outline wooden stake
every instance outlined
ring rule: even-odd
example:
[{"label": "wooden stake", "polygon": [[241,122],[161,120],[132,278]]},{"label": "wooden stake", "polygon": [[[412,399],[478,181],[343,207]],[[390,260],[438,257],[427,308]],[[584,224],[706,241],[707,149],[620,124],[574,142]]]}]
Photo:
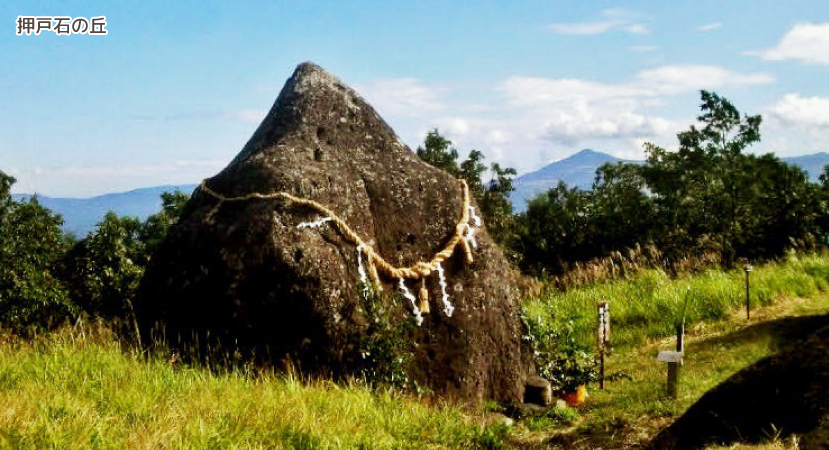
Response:
[{"label": "wooden stake", "polygon": [[609,315],[608,302],[604,301],[597,304],[598,314],[597,346],[600,362],[599,385],[600,389],[604,389],[605,375],[605,358],[606,350],[609,345],[609,319],[610,321]]},{"label": "wooden stake", "polygon": [[[669,397],[676,399],[678,398],[678,394],[680,379],[680,370],[681,362],[668,362],[668,372],[667,389]],[[677,325],[677,333],[676,352],[682,354],[684,349],[684,344],[683,340],[684,336],[684,324],[682,325]]]},{"label": "wooden stake", "polygon": [[750,280],[749,274],[753,269],[750,264],[746,264],[744,268],[745,274],[745,300],[747,321],[750,320],[750,283],[749,278]]}]

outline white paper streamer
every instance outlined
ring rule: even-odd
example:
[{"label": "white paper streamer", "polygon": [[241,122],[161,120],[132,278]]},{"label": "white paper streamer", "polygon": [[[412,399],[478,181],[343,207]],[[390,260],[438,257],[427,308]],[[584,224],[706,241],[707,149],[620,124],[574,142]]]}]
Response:
[{"label": "white paper streamer", "polygon": [[365,294],[368,294],[368,282],[366,273],[362,264],[362,256],[363,246],[358,244],[357,249],[358,272],[359,274],[360,280],[363,286],[363,290]]},{"label": "white paper streamer", "polygon": [[417,307],[416,299],[413,294],[409,291],[404,282],[404,278],[399,278],[399,286],[405,298],[407,298],[412,303],[413,309],[413,313],[415,317],[416,322],[419,327],[422,324],[423,320],[420,309]]},{"label": "white paper streamer", "polygon": [[469,208],[471,218],[476,227],[480,227],[482,224],[482,219],[475,213],[475,209],[474,207],[470,205]]},{"label": "white paper streamer", "polygon": [[441,288],[442,296],[442,300],[444,307],[444,311],[447,316],[451,318],[454,308],[449,301],[449,296],[446,290],[447,284],[445,279],[444,272],[440,264],[437,264],[436,270],[437,270],[439,277],[439,283]]},{"label": "white paper streamer", "polygon": [[472,225],[467,224],[466,228],[466,232],[464,238],[472,247],[473,248],[477,248],[477,243],[474,235],[475,231],[475,227],[471,226]]},{"label": "white paper streamer", "polygon": [[332,220],[330,217],[326,217],[316,221],[310,222],[305,222],[298,224],[297,228],[301,229],[304,228],[318,228],[325,223]]}]

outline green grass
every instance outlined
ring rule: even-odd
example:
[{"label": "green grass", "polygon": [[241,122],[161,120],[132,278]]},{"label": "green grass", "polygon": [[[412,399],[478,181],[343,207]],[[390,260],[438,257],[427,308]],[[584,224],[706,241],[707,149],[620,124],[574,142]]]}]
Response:
[{"label": "green grass", "polygon": [[171,364],[161,356],[145,358],[134,350],[121,348],[116,339],[104,332],[90,335],[90,329],[71,328],[28,342],[12,340],[0,346],[0,445],[4,448],[119,448],[199,448],[255,449],[260,448],[310,449],[498,448],[503,439],[504,431],[490,428],[481,428],[458,408],[446,405],[429,406],[419,401],[368,388],[358,383],[340,385],[325,381],[298,380],[289,376],[241,370],[216,371],[206,368]]},{"label": "green grass", "polygon": [[[309,380],[252,368],[223,369],[170,363],[166,355],[145,355],[123,344],[103,326],[68,327],[27,341],[0,333],[0,448],[260,449],[295,449],[496,449],[544,442],[554,432],[599,433],[619,429],[619,424],[648,428],[642,436],[669,422],[713,386],[739,370],[776,350],[772,337],[760,335],[734,342],[727,338],[747,325],[737,313],[743,304],[743,272],[716,270],[675,280],[658,271],[647,271],[633,277],[564,293],[550,292],[525,304],[524,315],[553,324],[552,316],[574,319],[583,340],[592,344],[596,301],[611,301],[613,354],[608,360],[608,373],[625,373],[631,378],[610,382],[604,392],[591,385],[591,399],[580,409],[557,408],[510,426],[498,422],[482,427],[484,416],[500,408],[490,403],[477,412],[451,405],[371,388],[358,381],[340,384],[322,380]],[[759,267],[752,273],[752,299],[757,319],[829,312],[828,294],[829,256],[796,256],[782,262]],[[655,362],[656,351],[671,348],[672,321],[689,285],[691,302],[688,308],[688,350],[679,400],[669,400],[664,395],[665,366]]]},{"label": "green grass", "polygon": [[[578,337],[585,343],[595,347],[596,305],[600,300],[610,302],[612,354],[607,359],[607,375],[626,375],[606,384],[606,390],[599,390],[596,383],[589,385],[590,397],[585,405],[578,408],[580,419],[575,427],[553,422],[525,421],[513,431],[514,439],[533,449],[559,433],[574,434],[573,442],[587,442],[592,446],[612,448],[640,444],[680,415],[706,392],[738,371],[775,352],[780,344],[773,332],[763,327],[752,330],[751,326],[783,317],[829,314],[829,256],[797,256],[758,267],[751,273],[752,321],[746,321],[744,312],[745,272],[715,270],[675,279],[655,270],[646,271],[628,279],[613,281],[567,292],[549,291],[540,298],[525,302],[523,312],[526,318],[546,326],[561,327],[561,320],[573,320]],[[687,292],[690,300],[686,312],[686,350],[678,400],[666,396],[666,364],[655,361],[659,350],[672,350],[675,345],[673,324]],[[773,441],[758,448],[789,448],[781,442]]]},{"label": "green grass", "polygon": [[[674,323],[680,318],[687,293],[688,305],[685,312],[686,326],[702,321],[718,320],[745,304],[745,273],[741,270],[722,271],[717,269],[674,279],[659,270],[646,270],[628,279],[610,281],[586,288],[566,292],[548,291],[539,298],[526,301],[523,307],[524,317],[553,325],[557,322],[553,318],[573,320],[585,341],[592,342],[596,317],[596,306],[599,301],[608,301],[610,306],[613,345],[624,347],[637,345],[650,338],[674,334]],[[750,301],[753,307],[772,304],[774,300],[782,296],[806,297],[827,290],[829,286],[829,255],[792,255],[784,261],[756,267],[750,275],[751,292]]]}]

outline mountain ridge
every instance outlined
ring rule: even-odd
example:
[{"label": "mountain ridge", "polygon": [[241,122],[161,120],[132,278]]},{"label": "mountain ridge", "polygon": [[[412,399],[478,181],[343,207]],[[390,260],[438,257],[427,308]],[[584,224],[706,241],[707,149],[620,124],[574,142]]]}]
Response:
[{"label": "mountain ridge", "polygon": [[[624,162],[640,164],[645,161],[626,160],[601,152],[590,149],[584,149],[561,160],[549,164],[535,171],[523,174],[514,180],[515,189],[510,196],[513,206],[513,210],[518,213],[526,211],[527,202],[539,194],[556,186],[559,181],[565,182],[568,186],[586,189],[591,187],[595,177],[595,172],[602,164],[609,163]],[[829,164],[829,153],[825,152],[780,158],[783,162],[805,169],[811,182],[817,182],[824,166]]]},{"label": "mountain ridge", "polygon": [[[85,198],[68,198],[37,195],[37,199],[43,205],[64,217],[63,230],[82,237],[91,232],[108,211],[113,210],[120,216],[133,216],[143,220],[161,209],[161,193],[178,189],[190,194],[198,184],[185,184],[183,185],[166,185],[135,189],[123,192],[111,193]],[[515,179],[515,189],[510,196],[514,211],[518,213],[526,211],[527,202],[539,194],[555,186],[560,181],[564,181],[569,187],[590,188],[594,180],[596,169],[603,164],[619,162],[642,163],[642,161],[620,159],[609,154],[589,149],[584,149],[561,160],[549,164],[537,170],[523,174]],[[807,171],[812,182],[817,182],[824,166],[829,164],[829,153],[825,152],[780,158],[785,163],[797,166]],[[33,194],[12,194],[12,198],[18,201],[30,198]]]},{"label": "mountain ridge", "polygon": [[159,212],[162,206],[160,195],[166,191],[180,190],[189,194],[196,188],[196,184],[166,185],[135,189],[123,192],[111,193],[85,198],[74,198],[50,197],[37,194],[12,194],[12,198],[17,201],[24,201],[34,196],[40,204],[61,215],[64,220],[63,230],[81,238],[93,231],[97,223],[110,211],[114,211],[120,216],[132,216],[144,220],[150,215]]}]

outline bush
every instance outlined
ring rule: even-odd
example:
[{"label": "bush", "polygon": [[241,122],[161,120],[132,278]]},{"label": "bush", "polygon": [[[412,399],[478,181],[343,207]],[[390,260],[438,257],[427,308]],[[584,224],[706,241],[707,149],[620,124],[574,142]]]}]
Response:
[{"label": "bush", "polygon": [[132,312],[131,303],[143,273],[147,258],[143,244],[139,239],[141,223],[138,219],[129,217],[121,218],[111,211],[97,226],[95,232],[76,243],[64,258],[62,271],[71,291],[73,301],[84,309],[89,314],[106,318],[125,317]]},{"label": "bush", "polygon": [[55,274],[56,262],[67,246],[61,231],[62,219],[39,204],[35,196],[24,203],[11,200],[10,189],[15,180],[0,171],[0,324],[20,334],[27,334],[38,329],[49,329],[76,316],[76,309],[70,301],[64,285]]},{"label": "bush", "polygon": [[580,385],[586,384],[597,379],[597,364],[596,359],[589,346],[583,343],[579,336],[576,321],[571,318],[562,317],[553,315],[545,317],[541,315],[531,317],[521,316],[526,324],[527,334],[523,337],[535,350],[534,354],[540,375],[551,382],[554,386],[564,392],[572,392]]},{"label": "bush", "polygon": [[416,388],[408,373],[407,368],[413,356],[412,339],[414,324],[412,317],[401,318],[396,320],[386,308],[382,295],[370,286],[366,286],[362,296],[361,312],[366,322],[364,330],[356,335],[351,354],[346,357],[345,367],[348,372],[361,378],[374,387]]}]

